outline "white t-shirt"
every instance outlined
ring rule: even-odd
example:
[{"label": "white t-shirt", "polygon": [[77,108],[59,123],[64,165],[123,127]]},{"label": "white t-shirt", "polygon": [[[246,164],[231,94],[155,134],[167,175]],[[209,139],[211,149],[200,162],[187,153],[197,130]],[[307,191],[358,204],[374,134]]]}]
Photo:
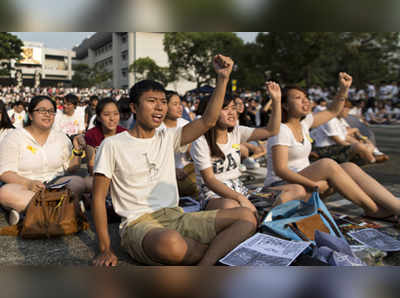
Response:
[{"label": "white t-shirt", "polygon": [[12,128],[2,128],[4,129],[0,129],[0,142],[11,132],[15,129]]},{"label": "white t-shirt", "polygon": [[241,174],[239,167],[241,162],[240,157],[240,144],[246,142],[253,133],[254,129],[246,126],[235,126],[232,132],[228,133],[228,140],[226,144],[217,144],[225,156],[225,159],[213,157],[211,157],[211,152],[205,137],[203,135],[192,143],[191,152],[190,152],[195,165],[196,180],[198,185],[203,186],[204,182],[199,171],[212,167],[215,177],[222,182],[239,178]]},{"label": "white t-shirt", "polygon": [[341,140],[346,141],[347,131],[346,127],[343,122],[339,119],[335,117],[326,123],[312,130],[311,135],[315,142],[315,147],[326,147],[332,145],[336,145],[336,142],[330,137],[336,136],[340,138]]},{"label": "white t-shirt", "polygon": [[24,121],[26,117],[26,113],[27,112],[23,111],[20,113],[15,112],[13,109],[8,112],[10,120],[13,116],[14,117],[14,121],[13,124],[15,128],[22,128],[23,126]]},{"label": "white t-shirt", "polygon": [[312,114],[308,114],[301,122],[303,138],[303,143],[297,142],[290,128],[286,125],[282,123],[280,126],[280,130],[279,134],[268,139],[267,160],[267,176],[264,182],[264,185],[268,186],[272,183],[283,180],[278,176],[276,175],[273,168],[272,153],[272,148],[277,145],[288,146],[288,168],[296,173],[311,165],[308,158],[312,148],[310,139],[309,130],[312,125],[314,120]]},{"label": "white t-shirt", "polygon": [[174,153],[182,150],[187,146],[180,147],[181,140],[182,128],[171,128],[163,130],[156,130],[155,135],[151,138],[135,138],[128,131],[106,138],[101,144],[96,154],[94,173],[102,174],[111,179],[110,190],[114,211],[123,218],[120,227],[120,231],[122,234],[128,223],[146,213],[151,213],[160,209],[168,207],[177,207],[179,198],[175,169]]},{"label": "white t-shirt", "polygon": [[[186,165],[190,163],[186,156],[186,151],[187,151],[186,149],[184,153],[180,152],[175,153],[175,167],[181,169],[185,167]],[[177,120],[177,124],[176,128],[182,127],[189,123],[190,122],[183,118],[178,118]],[[167,128],[163,122],[157,129],[167,129]],[[188,147],[189,146],[185,147],[188,148]]]},{"label": "white t-shirt", "polygon": [[53,129],[63,132],[69,136],[78,134],[81,131],[85,131],[85,129],[84,114],[80,113],[75,110],[73,115],[69,116],[65,114],[61,111],[57,111],[54,124],[53,125]]},{"label": "white t-shirt", "polygon": [[42,181],[42,182],[51,180],[58,176],[63,174],[68,167],[72,150],[72,144],[68,137],[63,133],[52,130],[51,131],[45,144],[42,147],[25,128],[22,128],[14,130],[7,135],[0,144],[0,175],[8,171],[12,171],[25,178]]}]

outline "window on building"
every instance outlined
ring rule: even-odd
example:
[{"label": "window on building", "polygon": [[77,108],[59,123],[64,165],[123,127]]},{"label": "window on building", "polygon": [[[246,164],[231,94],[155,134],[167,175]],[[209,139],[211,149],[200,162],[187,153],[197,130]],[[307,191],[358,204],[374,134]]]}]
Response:
[{"label": "window on building", "polygon": [[128,50],[124,51],[121,53],[121,57],[123,61],[128,59],[128,51],[126,51]]},{"label": "window on building", "polygon": [[122,77],[125,77],[123,78],[127,77],[128,73],[128,68],[122,68],[121,71]]}]

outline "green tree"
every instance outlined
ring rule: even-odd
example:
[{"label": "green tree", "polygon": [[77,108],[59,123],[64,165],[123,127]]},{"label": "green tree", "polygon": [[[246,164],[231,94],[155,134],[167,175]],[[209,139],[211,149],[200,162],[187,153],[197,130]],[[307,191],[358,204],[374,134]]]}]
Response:
[{"label": "green tree", "polygon": [[369,32],[365,33],[360,32],[271,32],[269,33],[261,33],[257,36],[254,53],[258,62],[259,68],[269,70],[272,74],[272,78],[288,84],[310,85],[317,84],[324,86],[336,85],[338,72],[345,71],[353,75],[355,86],[360,86],[369,81],[387,80],[398,74],[398,59],[395,54],[399,47],[399,33],[387,32],[379,33]]},{"label": "green tree", "polygon": [[102,68],[96,64],[93,68],[86,64],[74,64],[73,67],[74,74],[72,78],[72,85],[79,88],[89,88],[95,86],[101,85],[107,81],[112,78],[112,73],[106,71]]},{"label": "green tree", "polygon": [[167,86],[169,82],[173,82],[176,78],[171,77],[170,72],[168,67],[161,67],[156,64],[154,60],[149,57],[140,58],[130,65],[129,72],[133,72],[136,76],[138,80],[148,79],[158,81]]},{"label": "green tree", "polygon": [[198,87],[204,84],[210,84],[215,77],[212,65],[212,57],[217,54],[221,54],[232,57],[235,62],[243,46],[243,41],[233,33],[219,32],[180,32],[178,33],[166,33],[164,39],[164,48],[168,56],[171,76],[175,78],[181,77],[192,82],[196,82]]},{"label": "green tree", "polygon": [[2,61],[0,72],[1,75],[5,75],[9,74],[10,68],[11,68],[10,59],[20,59],[21,55],[23,43],[18,37],[12,34],[5,32],[0,32],[0,61]]}]

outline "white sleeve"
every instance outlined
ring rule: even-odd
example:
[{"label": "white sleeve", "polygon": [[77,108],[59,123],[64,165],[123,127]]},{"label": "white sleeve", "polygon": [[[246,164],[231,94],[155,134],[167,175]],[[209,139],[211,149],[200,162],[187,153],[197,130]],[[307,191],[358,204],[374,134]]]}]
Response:
[{"label": "white sleeve", "polygon": [[60,134],[64,140],[63,153],[63,158],[64,162],[63,167],[65,172],[69,167],[69,164],[71,159],[72,153],[73,145],[70,139],[64,134]]},{"label": "white sleeve", "polygon": [[336,118],[333,118],[333,119],[324,124],[320,126],[322,132],[326,135],[330,137],[333,136],[340,136],[340,132],[338,128]]},{"label": "white sleeve", "polygon": [[10,133],[4,138],[0,144],[0,175],[1,175],[8,171],[18,172],[19,164],[20,146],[18,141],[19,133],[15,130]]},{"label": "white sleeve", "polygon": [[94,173],[102,174],[108,178],[108,179],[112,179],[113,174],[115,169],[115,161],[114,150],[112,144],[112,143],[109,138],[106,138],[100,145],[95,157]]},{"label": "white sleeve", "polygon": [[[245,126],[238,126],[238,128],[240,135],[240,143],[245,143],[250,137],[254,131],[255,128],[253,128]],[[236,127],[235,128],[236,130]]]},{"label": "white sleeve", "polygon": [[193,142],[191,148],[190,153],[192,158],[194,162],[195,167],[200,171],[212,167],[211,157],[211,153],[207,142],[204,136],[202,136]]},{"label": "white sleeve", "polygon": [[286,125],[282,124],[281,125],[279,134],[268,139],[268,144],[271,148],[274,146],[281,145],[291,147],[292,145],[291,136],[291,132],[289,128]]},{"label": "white sleeve", "polygon": [[312,113],[309,113],[301,122],[304,127],[308,130],[310,130],[311,127],[314,121],[314,118]]},{"label": "white sleeve", "polygon": [[173,142],[174,152],[185,153],[188,149],[189,144],[182,146],[181,145],[182,131],[183,127],[179,127],[177,128],[168,128],[165,130],[168,134],[172,134],[173,136]]}]

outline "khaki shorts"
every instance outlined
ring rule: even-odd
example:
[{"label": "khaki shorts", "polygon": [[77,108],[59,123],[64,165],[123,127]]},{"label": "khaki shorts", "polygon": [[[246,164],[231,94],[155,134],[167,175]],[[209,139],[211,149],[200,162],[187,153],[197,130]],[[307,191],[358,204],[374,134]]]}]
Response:
[{"label": "khaki shorts", "polygon": [[183,209],[179,207],[173,208],[164,208],[152,213],[148,213],[143,215],[129,224],[125,230],[121,238],[121,246],[128,251],[132,258],[141,263],[152,265],[161,265],[148,257],[143,250],[142,242],[147,233],[156,228],[163,228],[177,231],[184,237],[190,238],[203,244],[208,244],[216,237],[215,221],[218,210],[207,211],[188,213],[184,213]]}]

